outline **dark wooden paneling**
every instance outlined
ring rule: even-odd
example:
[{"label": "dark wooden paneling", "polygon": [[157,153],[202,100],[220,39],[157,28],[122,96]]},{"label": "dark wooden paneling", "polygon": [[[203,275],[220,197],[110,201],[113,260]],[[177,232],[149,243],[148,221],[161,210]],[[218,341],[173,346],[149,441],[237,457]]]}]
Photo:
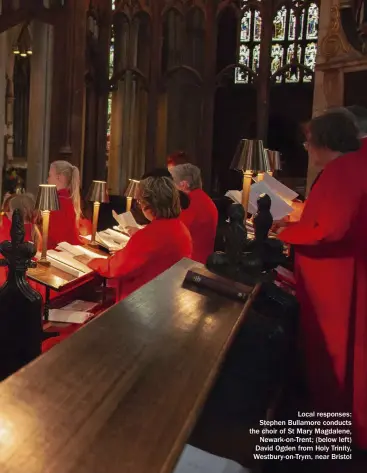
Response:
[{"label": "dark wooden paneling", "polygon": [[367,77],[367,70],[362,71],[352,72],[344,74],[344,103],[346,106],[357,105],[367,107],[367,95],[366,91]]},{"label": "dark wooden paneling", "polygon": [[1,432],[0,469],[2,473],[13,473],[25,470],[30,473],[168,473],[172,470],[213,383],[224,356],[247,310],[241,303],[232,301],[211,292],[195,292],[181,287],[188,268],[199,265],[189,260],[184,260],[105,313],[22,371],[0,385],[0,418]]}]

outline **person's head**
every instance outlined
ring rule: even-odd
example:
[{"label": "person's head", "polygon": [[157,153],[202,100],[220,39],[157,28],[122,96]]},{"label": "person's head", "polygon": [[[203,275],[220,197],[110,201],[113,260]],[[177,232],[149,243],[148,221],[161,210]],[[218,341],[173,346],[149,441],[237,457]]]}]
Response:
[{"label": "person's head", "polygon": [[167,167],[170,172],[173,167],[174,167],[178,165],[186,164],[190,162],[190,160],[187,153],[183,151],[176,151],[168,156],[167,161]]},{"label": "person's head", "polygon": [[323,167],[329,162],[339,156],[347,153],[356,151],[360,148],[359,131],[354,119],[350,113],[344,110],[333,110],[311,120],[309,127],[308,140],[306,144],[310,159],[314,165]]},{"label": "person's head", "polygon": [[198,167],[191,164],[184,164],[173,167],[170,171],[172,175],[174,181],[178,189],[186,193],[189,193],[194,190],[203,188],[202,187],[201,171]]},{"label": "person's head", "polygon": [[361,106],[355,105],[351,106],[346,107],[346,110],[351,113],[354,117],[357,123],[360,132],[360,136],[363,137],[367,136],[367,108]]},{"label": "person's head", "polygon": [[21,210],[23,217],[24,223],[35,223],[37,219],[38,213],[35,209],[35,200],[32,194],[27,193],[23,194],[15,194],[10,197],[8,201],[8,206],[7,217],[11,220],[13,212],[17,209]]},{"label": "person's head", "polygon": [[181,211],[179,194],[172,180],[167,177],[148,177],[145,179],[140,181],[138,189],[138,199],[144,216],[150,221],[157,219],[168,219],[177,218],[180,214]]},{"label": "person's head", "polygon": [[80,194],[80,176],[78,168],[67,161],[61,160],[51,162],[48,179],[48,184],[56,185],[57,190],[66,189],[68,190],[72,199],[77,219],[79,219],[81,213]]},{"label": "person's head", "polygon": [[[143,175],[141,179],[145,179],[148,177],[167,177],[172,180],[173,180],[172,174],[171,174],[167,168],[155,168],[152,170],[147,172]],[[184,192],[180,191],[179,192],[181,209],[184,210],[188,208],[190,204],[190,199]]]}]

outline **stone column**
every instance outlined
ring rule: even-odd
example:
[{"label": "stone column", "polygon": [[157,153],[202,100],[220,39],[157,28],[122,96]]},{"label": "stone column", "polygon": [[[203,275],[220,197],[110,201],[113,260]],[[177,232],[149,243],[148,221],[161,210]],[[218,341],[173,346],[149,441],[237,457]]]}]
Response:
[{"label": "stone column", "polygon": [[38,185],[46,181],[48,173],[51,107],[53,63],[53,27],[49,25],[39,22],[32,23],[32,33],[33,51],[31,67],[30,99],[29,114],[29,124],[28,143],[27,162],[28,166],[27,175],[27,190],[35,195],[37,192]]},{"label": "stone column", "polygon": [[2,91],[0,94],[0,152],[0,193],[1,195],[2,183],[2,171],[5,161],[4,143],[5,119],[5,115],[6,101],[5,97],[6,85],[6,75],[5,75],[7,60],[7,35],[5,31],[4,33],[0,34],[0,91]]},{"label": "stone column", "polygon": [[[314,81],[313,117],[319,115],[329,106],[327,96],[329,97],[329,101],[333,94],[332,89],[332,82],[330,82],[331,75],[325,77],[325,71],[318,66],[326,60],[322,54],[322,45],[328,33],[330,26],[330,11],[333,5],[338,0],[323,0],[320,4],[319,33],[318,34],[318,55]],[[321,170],[309,163],[307,179],[307,194],[315,178],[320,171]],[[337,77],[336,85],[340,87],[340,72],[338,77],[334,75],[334,79]],[[336,105],[341,105],[342,103]]]}]

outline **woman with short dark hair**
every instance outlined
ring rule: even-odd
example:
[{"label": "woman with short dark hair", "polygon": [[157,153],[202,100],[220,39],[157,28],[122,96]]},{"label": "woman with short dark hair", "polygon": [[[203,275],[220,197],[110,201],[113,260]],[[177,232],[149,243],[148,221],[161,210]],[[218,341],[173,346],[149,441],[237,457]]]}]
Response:
[{"label": "woman with short dark hair", "polygon": [[191,257],[192,249],[192,241],[189,231],[179,218],[181,211],[178,192],[172,180],[166,177],[149,177],[139,182],[138,193],[138,201],[144,215],[151,223],[131,236],[126,246],[108,259],[95,259],[89,262],[90,268],[107,278],[119,279],[118,292],[116,296],[117,300],[121,300],[166,270],[185,257]]},{"label": "woman with short dark hair", "polygon": [[301,324],[309,388],[314,409],[320,411],[353,412],[353,438],[358,448],[367,449],[367,240],[367,145],[363,144],[365,151],[360,153],[359,130],[352,115],[346,111],[336,110],[311,120],[307,146],[311,161],[324,167],[324,171],[310,193],[301,220],[280,233],[279,238],[295,248],[295,269],[297,297],[301,307]]}]

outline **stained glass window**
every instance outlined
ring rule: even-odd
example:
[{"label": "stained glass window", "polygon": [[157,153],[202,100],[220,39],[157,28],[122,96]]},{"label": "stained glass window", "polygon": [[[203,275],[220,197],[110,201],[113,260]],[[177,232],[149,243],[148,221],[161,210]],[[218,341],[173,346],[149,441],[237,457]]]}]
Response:
[{"label": "stained glass window", "polygon": [[[109,153],[110,145],[111,122],[112,106],[112,92],[110,91],[108,95],[107,116],[107,153]],[[113,75],[114,69],[115,49],[115,45],[114,30],[112,27],[111,32],[110,48],[109,55],[109,79],[111,79]],[[112,0],[112,9],[114,10],[115,6],[115,2],[116,1]]]},{"label": "stained glass window", "polygon": [[274,28],[273,33],[273,41],[284,41],[285,39],[286,31],[286,27],[287,11],[285,6],[283,6],[276,14],[273,23]]},{"label": "stained glass window", "polygon": [[306,39],[310,40],[313,39],[317,39],[318,35],[318,29],[319,11],[318,7],[315,3],[311,3],[309,6],[308,10],[307,21],[307,28]]},{"label": "stained glass window", "polygon": [[[256,74],[259,64],[260,48],[262,21],[260,11],[250,7],[244,10],[241,22],[241,28],[238,63],[252,69]],[[240,68],[236,68],[235,75],[235,83],[241,83],[243,84],[252,82],[252,75]],[[247,2],[243,2],[244,6]]]},{"label": "stained glass window", "polygon": [[241,42],[249,42],[251,37],[251,23],[252,15],[251,11],[246,11],[248,12],[245,12],[241,21]]},{"label": "stained glass window", "polygon": [[258,44],[256,45],[255,45],[253,49],[252,68],[255,71],[257,71],[259,66],[260,60],[260,45]]},{"label": "stained glass window", "polygon": [[[273,44],[272,46],[271,59],[272,57],[271,66],[271,74],[275,74],[279,69],[283,67],[284,47],[280,44]],[[281,76],[276,76],[276,82],[281,82]]]},{"label": "stained glass window", "polygon": [[[312,82],[316,62],[319,19],[319,2],[302,0],[285,0],[274,16],[271,54],[270,73],[275,83],[283,83]],[[256,8],[256,2],[249,0],[242,0],[242,12],[240,39],[238,58],[239,63],[243,64],[257,72],[260,62],[260,46],[262,31],[261,13]],[[235,83],[250,83],[249,74],[242,70],[236,69]]]}]

